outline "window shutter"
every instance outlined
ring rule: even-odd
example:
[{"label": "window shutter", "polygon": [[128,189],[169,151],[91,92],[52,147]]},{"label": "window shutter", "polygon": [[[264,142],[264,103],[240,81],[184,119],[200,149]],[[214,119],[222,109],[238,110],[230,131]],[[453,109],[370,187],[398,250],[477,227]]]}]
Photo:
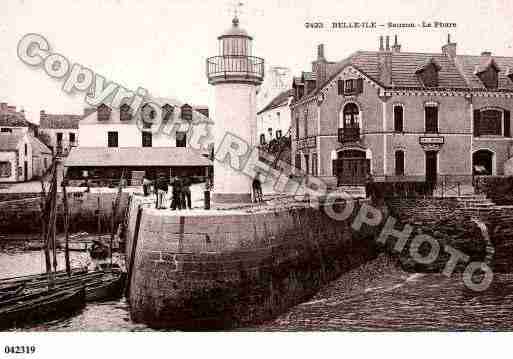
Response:
[{"label": "window shutter", "polygon": [[339,95],[343,95],[344,93],[344,81],[342,80],[338,80],[338,93]]},{"label": "window shutter", "polygon": [[504,112],[504,136],[507,137],[511,137],[510,121],[510,111],[506,110]]},{"label": "window shutter", "polygon": [[479,130],[480,122],[480,110],[474,110],[473,122],[474,128],[474,137],[478,137],[480,132]]},{"label": "window shutter", "polygon": [[363,79],[359,78],[356,81],[356,93],[358,94],[363,92]]}]

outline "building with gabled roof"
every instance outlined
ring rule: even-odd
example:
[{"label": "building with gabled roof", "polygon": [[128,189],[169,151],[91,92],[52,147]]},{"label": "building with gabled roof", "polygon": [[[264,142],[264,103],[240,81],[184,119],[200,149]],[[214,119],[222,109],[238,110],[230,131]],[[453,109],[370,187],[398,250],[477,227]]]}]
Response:
[{"label": "building with gabled roof", "polygon": [[124,102],[117,109],[101,103],[97,108],[85,108],[79,127],[80,146],[72,150],[64,163],[67,179],[76,182],[82,182],[85,178],[110,181],[117,179],[124,173],[129,182],[134,184],[139,182],[143,171],[148,178],[179,176],[206,176],[212,165],[207,152],[199,152],[190,147],[190,125],[201,123],[211,126],[212,122],[208,119],[208,109],[204,106],[194,106],[167,98],[150,98],[152,105],[144,104],[138,109],[132,109],[129,102]]},{"label": "building with gabled roof", "polygon": [[262,109],[257,114],[257,134],[260,145],[264,145],[275,139],[277,139],[288,134],[290,126],[290,110],[289,106],[293,96],[293,89],[283,91],[275,97]]},{"label": "building with gabled roof", "polygon": [[457,45],[449,38],[439,53],[403,52],[396,38],[392,45],[388,36],[381,37],[378,51],[357,51],[339,62],[328,62],[325,58],[323,45],[318,46],[317,58],[312,64],[312,76],[304,72],[293,80],[294,99],[291,104],[292,128],[292,150],[296,167],[312,176],[320,178],[332,186],[367,183],[370,178],[375,182],[422,182],[430,184],[432,188],[445,181],[471,183],[473,175],[500,175],[504,173],[504,164],[513,154],[513,142],[511,130],[511,112],[513,108],[513,57],[496,56],[486,51],[476,56],[457,54]]},{"label": "building with gabled roof", "polygon": [[10,133],[0,133],[0,182],[15,182],[28,181],[33,178],[32,161],[32,149],[29,138],[30,135],[25,132],[17,131]]},{"label": "building with gabled roof", "polygon": [[41,110],[40,114],[39,135],[50,148],[58,155],[67,155],[71,148],[78,146],[78,142],[79,122],[81,118],[81,115],[71,114],[54,114],[46,113],[45,110]]}]

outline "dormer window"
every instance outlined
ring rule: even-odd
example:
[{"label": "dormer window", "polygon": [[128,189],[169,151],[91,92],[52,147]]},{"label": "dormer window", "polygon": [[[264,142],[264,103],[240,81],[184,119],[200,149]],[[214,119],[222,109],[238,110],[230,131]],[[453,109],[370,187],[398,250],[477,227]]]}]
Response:
[{"label": "dormer window", "polygon": [[192,107],[189,105],[188,104],[184,104],[181,108],[181,118],[186,121],[192,121]]},{"label": "dormer window", "polygon": [[123,121],[130,121],[132,118],[131,107],[127,104],[123,104],[120,108],[120,120]]},{"label": "dormer window", "polygon": [[438,74],[441,69],[441,67],[434,58],[430,58],[425,64],[418,68],[415,72],[419,80],[424,87],[437,87],[439,82],[439,76]]},{"label": "dormer window", "polygon": [[110,107],[104,104],[102,104],[98,107],[97,111],[97,115],[98,121],[108,121],[110,118],[111,111]]},{"label": "dormer window", "polygon": [[174,110],[173,106],[170,105],[166,103],[163,107],[162,105],[162,116],[164,121],[167,121],[173,112]]},{"label": "dormer window", "polygon": [[487,60],[483,61],[483,63],[476,68],[475,73],[480,79],[484,86],[488,89],[494,89],[498,88],[498,74],[500,71],[500,69],[493,58],[489,57]]}]

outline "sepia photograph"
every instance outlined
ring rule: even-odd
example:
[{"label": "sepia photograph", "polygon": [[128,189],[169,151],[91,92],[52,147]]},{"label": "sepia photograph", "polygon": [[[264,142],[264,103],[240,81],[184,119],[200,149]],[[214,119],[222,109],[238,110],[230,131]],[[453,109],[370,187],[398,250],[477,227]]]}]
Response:
[{"label": "sepia photograph", "polygon": [[0,13],[0,357],[44,358],[173,355],[235,357],[303,357],[381,355],[415,358],[452,355],[475,357],[503,355],[513,327],[513,6],[508,0],[430,1],[317,0],[61,0],[1,0]]}]

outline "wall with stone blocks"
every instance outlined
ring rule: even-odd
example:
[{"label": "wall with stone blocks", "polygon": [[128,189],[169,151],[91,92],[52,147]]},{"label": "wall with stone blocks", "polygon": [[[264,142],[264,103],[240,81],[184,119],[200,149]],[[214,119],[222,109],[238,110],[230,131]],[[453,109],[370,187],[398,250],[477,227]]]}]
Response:
[{"label": "wall with stone blocks", "polygon": [[[101,228],[102,232],[110,232],[110,219],[112,212],[112,203],[116,197],[117,193],[95,193],[71,192],[67,194],[70,213],[70,230],[75,231],[84,230],[94,232],[97,230],[97,224],[98,220],[97,213],[99,198],[100,218]],[[37,197],[26,194],[28,198],[0,202],[0,233],[37,233],[41,231],[41,226],[40,193]],[[123,220],[124,212],[127,206],[128,200],[128,193],[123,193],[121,199],[116,219],[118,223]],[[62,193],[58,193],[58,208],[57,227],[58,231],[62,231],[63,227],[63,214]]]},{"label": "wall with stone blocks", "polygon": [[[330,218],[321,210],[301,206],[284,209],[269,209],[251,213],[241,210],[219,210],[187,212],[173,211],[161,211],[151,208],[144,208],[141,213],[139,232],[135,231],[136,225],[135,214],[142,197],[132,197],[128,233],[129,239],[127,247],[128,263],[133,259],[133,266],[129,294],[132,317],[135,321],[143,322],[153,327],[187,329],[216,329],[238,327],[272,318],[288,308],[309,298],[324,284],[345,272],[375,257],[377,252],[372,234],[364,231],[354,232],[350,227],[353,218],[338,222]],[[130,259],[131,252],[136,254]]]}]

